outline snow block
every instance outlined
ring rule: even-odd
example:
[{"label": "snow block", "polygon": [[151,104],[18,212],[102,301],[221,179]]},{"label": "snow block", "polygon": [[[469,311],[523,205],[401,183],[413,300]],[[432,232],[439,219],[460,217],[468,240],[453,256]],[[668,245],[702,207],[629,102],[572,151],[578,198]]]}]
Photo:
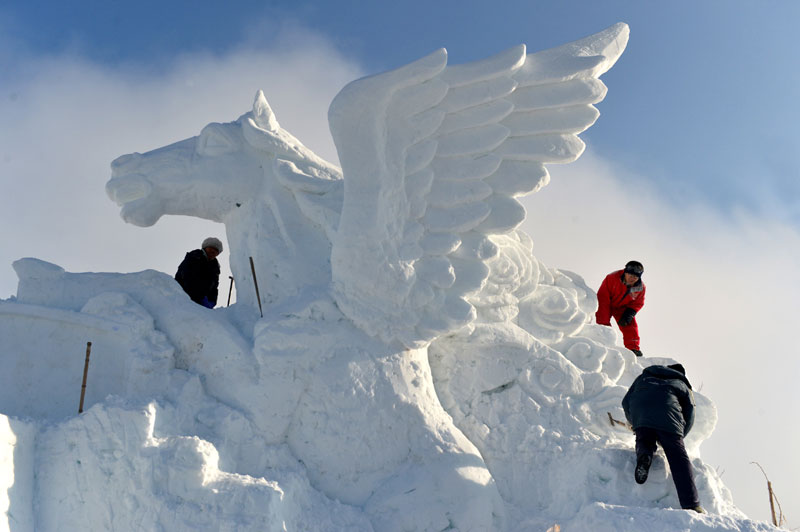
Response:
[{"label": "snow block", "polygon": [[0,414],[0,510],[2,514],[0,521],[0,532],[33,532],[35,523],[33,503],[34,477],[34,443],[37,430],[35,424]]}]

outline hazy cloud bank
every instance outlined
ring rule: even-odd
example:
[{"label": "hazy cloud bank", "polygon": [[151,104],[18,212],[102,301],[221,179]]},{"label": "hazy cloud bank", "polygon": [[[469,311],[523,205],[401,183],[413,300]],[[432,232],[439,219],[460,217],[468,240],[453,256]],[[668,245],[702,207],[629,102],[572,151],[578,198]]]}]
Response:
[{"label": "hazy cloud bank", "polygon": [[104,68],[73,55],[34,58],[26,66],[26,75],[4,86],[0,95],[0,203],[0,226],[4,227],[5,244],[0,251],[0,297],[7,297],[16,291],[16,277],[10,264],[19,257],[32,256],[57,263],[70,271],[135,271],[151,268],[173,273],[186,250],[195,248],[210,232],[224,237],[224,228],[214,223],[182,217],[166,217],[153,227],[142,229],[123,223],[115,204],[106,197],[103,187],[110,176],[109,164],[116,156],[135,151],[143,152],[198,134],[206,123],[232,121],[250,109],[256,91],[263,88],[281,124],[325,158],[337,157],[327,127],[327,106],[343,84],[362,75],[358,66],[337,54],[323,39],[289,32],[284,38],[294,46],[278,43],[270,50],[245,46],[225,56],[187,55],[176,59],[172,68],[161,74],[147,73],[136,67]]}]

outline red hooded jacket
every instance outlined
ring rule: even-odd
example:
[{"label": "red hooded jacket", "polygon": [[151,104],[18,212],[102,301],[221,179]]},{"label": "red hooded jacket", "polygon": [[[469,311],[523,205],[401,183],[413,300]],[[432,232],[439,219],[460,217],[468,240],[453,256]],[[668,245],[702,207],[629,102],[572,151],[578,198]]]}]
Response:
[{"label": "red hooded jacket", "polygon": [[602,325],[610,325],[611,316],[620,317],[625,308],[631,308],[637,312],[644,306],[646,287],[640,278],[633,286],[629,287],[623,282],[623,269],[608,274],[603,281],[597,293],[598,307],[596,314],[596,323]]}]

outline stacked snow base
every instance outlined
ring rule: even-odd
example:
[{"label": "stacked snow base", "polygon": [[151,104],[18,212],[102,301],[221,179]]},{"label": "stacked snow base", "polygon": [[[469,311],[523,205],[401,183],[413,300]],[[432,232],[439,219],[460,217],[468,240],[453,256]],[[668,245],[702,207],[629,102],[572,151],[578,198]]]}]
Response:
[{"label": "stacked snow base", "polygon": [[[54,532],[58,531],[337,530],[371,530],[371,525],[363,512],[331,499],[312,487],[304,469],[284,445],[268,445],[244,414],[241,406],[212,397],[214,387],[245,388],[254,376],[242,374],[245,343],[220,313],[206,312],[187,299],[172,278],[158,272],[70,275],[54,265],[28,258],[15,264],[21,276],[28,276],[29,284],[21,283],[18,301],[0,301],[0,335],[3,339],[0,379],[0,431],[4,520],[0,530]],[[84,414],[77,415],[87,340],[92,342]],[[255,477],[242,470],[259,470]]]},{"label": "stacked snow base", "polygon": [[[713,405],[698,393],[698,420],[688,442],[702,503],[712,514],[703,516],[680,510],[665,462],[658,457],[645,486],[633,483],[633,436],[625,429],[610,426],[607,412],[621,420],[620,399],[643,365],[618,345],[615,330],[589,324],[595,296],[577,275],[547,268],[531,256],[532,244],[523,233],[494,239],[503,251],[491,264],[490,282],[472,299],[480,312],[478,322],[423,349],[397,353],[363,335],[342,316],[325,293],[310,292],[254,321],[234,308],[211,311],[192,303],[169,276],[153,271],[130,274],[71,274],[54,265],[28,258],[14,264],[21,281],[16,300],[0,301],[3,370],[0,385],[3,507],[6,518],[0,528],[14,531],[255,530],[360,531],[381,530],[481,530],[542,531],[557,523],[566,531],[772,531],[768,524],[749,522],[735,507],[716,473],[698,458],[699,444],[711,434],[717,417]],[[93,341],[85,413],[76,414],[86,342]]]}]

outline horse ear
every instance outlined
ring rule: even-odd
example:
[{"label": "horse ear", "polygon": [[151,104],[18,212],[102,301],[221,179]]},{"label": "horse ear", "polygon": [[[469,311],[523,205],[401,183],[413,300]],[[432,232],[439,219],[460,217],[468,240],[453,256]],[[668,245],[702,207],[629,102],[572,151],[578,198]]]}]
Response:
[{"label": "horse ear", "polygon": [[267,131],[273,132],[277,132],[280,128],[279,124],[264,95],[263,91],[259,90],[256,95],[253,106],[253,120],[258,127]]}]

